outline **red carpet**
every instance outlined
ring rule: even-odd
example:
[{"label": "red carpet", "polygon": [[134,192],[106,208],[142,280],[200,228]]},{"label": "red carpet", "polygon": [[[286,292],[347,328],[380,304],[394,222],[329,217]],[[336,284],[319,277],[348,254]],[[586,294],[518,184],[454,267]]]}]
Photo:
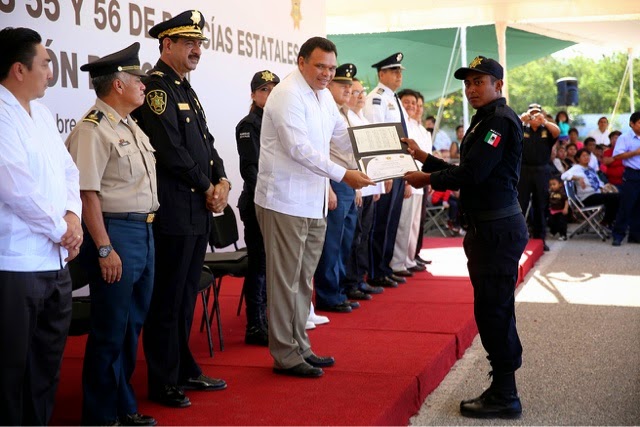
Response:
[{"label": "red carpet", "polygon": [[[169,409],[150,402],[146,399],[146,367],[141,349],[133,383],[139,398],[139,412],[155,416],[160,425],[406,425],[410,417],[415,414],[428,394],[433,391],[471,343],[477,332],[473,316],[473,295],[460,238],[426,238],[424,257],[434,260],[427,272],[417,274],[397,289],[388,289],[350,314],[329,314],[331,322],[309,332],[316,354],[335,356],[337,365],[326,369],[324,377],[317,379],[299,379],[274,375],[271,370],[272,361],[266,348],[247,346],[243,343],[245,322],[244,313],[239,317],[235,316],[241,284],[239,279],[225,278],[220,298],[225,344],[225,352],[216,351],[213,358],[209,357],[205,333],[194,328],[191,340],[192,349],[206,374],[225,379],[229,386],[227,390],[216,392],[189,392],[192,407],[184,409]],[[69,337],[62,368],[61,378],[52,425],[76,425],[80,423],[81,405],[81,376],[85,337]],[[543,252],[541,241],[530,241],[521,260],[520,282]],[[198,327],[203,305],[198,300],[195,323]],[[214,345],[218,348],[214,322]]]}]

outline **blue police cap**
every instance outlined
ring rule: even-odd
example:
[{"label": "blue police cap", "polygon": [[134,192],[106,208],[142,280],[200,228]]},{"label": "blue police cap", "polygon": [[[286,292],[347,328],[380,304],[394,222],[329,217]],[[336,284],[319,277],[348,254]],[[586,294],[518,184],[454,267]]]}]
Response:
[{"label": "blue police cap", "polygon": [[401,64],[404,55],[400,52],[398,52],[372,65],[372,67],[377,69],[379,71],[383,69],[393,68],[397,68],[406,69]]},{"label": "blue police cap", "polygon": [[80,67],[81,70],[89,72],[92,78],[119,72],[125,72],[139,76],[147,76],[141,69],[138,54],[140,47],[140,43],[136,42],[128,47],[120,51],[110,54]]}]

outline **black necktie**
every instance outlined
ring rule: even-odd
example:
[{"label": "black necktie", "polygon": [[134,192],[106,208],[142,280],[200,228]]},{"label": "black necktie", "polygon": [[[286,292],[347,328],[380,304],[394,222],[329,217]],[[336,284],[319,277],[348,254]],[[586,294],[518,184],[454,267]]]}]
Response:
[{"label": "black necktie", "polygon": [[402,107],[402,106],[397,95],[398,94],[394,94],[400,113],[401,123],[403,129],[405,134],[405,137],[408,137],[408,133],[406,123],[403,112]]}]

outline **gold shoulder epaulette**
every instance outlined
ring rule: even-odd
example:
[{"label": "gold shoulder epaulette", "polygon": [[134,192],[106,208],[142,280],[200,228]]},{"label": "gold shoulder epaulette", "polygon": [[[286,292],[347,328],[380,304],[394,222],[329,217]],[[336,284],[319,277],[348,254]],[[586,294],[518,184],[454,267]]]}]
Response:
[{"label": "gold shoulder epaulette", "polygon": [[100,120],[104,117],[104,113],[99,110],[95,109],[90,112],[84,117],[82,121],[85,122],[90,122],[96,124],[94,125],[99,125]]}]

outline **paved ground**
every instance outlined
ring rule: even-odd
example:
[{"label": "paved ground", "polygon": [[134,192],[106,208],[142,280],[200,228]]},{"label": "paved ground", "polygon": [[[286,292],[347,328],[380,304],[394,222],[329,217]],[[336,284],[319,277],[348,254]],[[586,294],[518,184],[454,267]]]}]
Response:
[{"label": "paved ground", "polygon": [[640,245],[623,243],[621,247],[616,248],[591,236],[578,236],[567,242],[549,241],[551,250],[542,257],[519,288],[516,300],[518,327],[524,349],[522,368],[517,373],[518,388],[523,405],[523,417],[518,420],[478,420],[461,417],[459,413],[459,400],[478,396],[490,383],[487,376],[489,366],[478,337],[441,384],[426,400],[418,414],[410,420],[412,425],[640,425]]}]

